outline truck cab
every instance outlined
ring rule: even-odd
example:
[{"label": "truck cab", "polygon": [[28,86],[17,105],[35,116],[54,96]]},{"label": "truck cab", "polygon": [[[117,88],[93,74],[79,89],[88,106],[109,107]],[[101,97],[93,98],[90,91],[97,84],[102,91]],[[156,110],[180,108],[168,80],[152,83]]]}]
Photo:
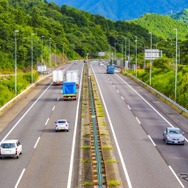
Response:
[{"label": "truck cab", "polygon": [[115,67],[114,64],[108,64],[107,66],[106,73],[109,74],[114,74]]}]

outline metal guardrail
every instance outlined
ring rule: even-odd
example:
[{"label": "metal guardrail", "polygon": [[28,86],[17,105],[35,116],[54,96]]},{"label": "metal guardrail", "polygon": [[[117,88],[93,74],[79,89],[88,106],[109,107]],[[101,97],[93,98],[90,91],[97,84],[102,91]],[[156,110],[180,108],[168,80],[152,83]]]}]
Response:
[{"label": "metal guardrail", "polygon": [[90,74],[88,77],[89,84],[90,100],[91,110],[92,114],[92,118],[93,130],[94,142],[95,154],[97,163],[96,166],[98,181],[98,187],[101,188],[103,187],[104,180],[103,177],[104,176],[103,172],[102,163],[103,161],[101,155],[99,143],[99,133],[97,127],[97,122],[95,109],[94,102],[92,86],[91,81]]},{"label": "metal guardrail", "polygon": [[126,72],[126,74],[130,77],[131,77],[136,80],[136,81],[140,83],[151,90],[151,91],[155,92],[155,93],[163,98],[172,104],[185,113],[187,113],[188,115],[188,110],[183,107],[174,101],[158,91],[147,84],[134,76]]}]

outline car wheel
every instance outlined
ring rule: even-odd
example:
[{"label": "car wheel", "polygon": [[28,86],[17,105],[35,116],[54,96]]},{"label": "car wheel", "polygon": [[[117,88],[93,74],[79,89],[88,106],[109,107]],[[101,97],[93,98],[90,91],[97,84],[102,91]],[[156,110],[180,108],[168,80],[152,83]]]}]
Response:
[{"label": "car wheel", "polygon": [[168,144],[168,140],[166,139],[165,138],[165,143]]},{"label": "car wheel", "polygon": [[65,130],[68,132],[69,132],[69,129]]}]

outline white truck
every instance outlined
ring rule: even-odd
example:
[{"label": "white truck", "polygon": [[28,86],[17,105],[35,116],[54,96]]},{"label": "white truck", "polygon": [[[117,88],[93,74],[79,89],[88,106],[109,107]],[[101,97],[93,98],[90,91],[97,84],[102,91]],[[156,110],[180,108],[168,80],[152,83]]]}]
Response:
[{"label": "white truck", "polygon": [[76,83],[76,87],[79,88],[79,83],[78,70],[67,70],[66,73],[66,82],[75,82]]},{"label": "white truck", "polygon": [[53,81],[53,85],[61,85],[63,82],[63,70],[54,70],[52,74]]}]

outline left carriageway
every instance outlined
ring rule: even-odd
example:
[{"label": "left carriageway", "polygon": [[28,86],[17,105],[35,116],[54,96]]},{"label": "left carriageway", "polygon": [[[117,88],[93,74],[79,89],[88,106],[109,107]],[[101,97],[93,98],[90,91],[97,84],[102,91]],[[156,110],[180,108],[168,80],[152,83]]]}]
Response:
[{"label": "left carriageway", "polygon": [[[32,91],[21,97],[19,101],[3,114],[0,118],[0,127],[2,127],[0,134],[0,141],[7,139],[19,139],[23,146],[23,153],[19,159],[5,158],[0,160],[0,187],[5,188],[20,187],[18,188],[49,187],[76,187],[78,183],[78,170],[74,170],[78,168],[79,142],[78,134],[80,127],[79,117],[80,93],[80,89],[78,89],[77,100],[73,101],[62,101],[61,86],[53,86],[51,76],[38,84]],[[55,121],[60,118],[66,118],[69,122],[70,125],[69,132],[55,132]],[[68,64],[61,67],[65,70],[78,69],[80,76],[80,83],[81,83],[83,67],[83,63],[81,62],[77,64]]]}]

